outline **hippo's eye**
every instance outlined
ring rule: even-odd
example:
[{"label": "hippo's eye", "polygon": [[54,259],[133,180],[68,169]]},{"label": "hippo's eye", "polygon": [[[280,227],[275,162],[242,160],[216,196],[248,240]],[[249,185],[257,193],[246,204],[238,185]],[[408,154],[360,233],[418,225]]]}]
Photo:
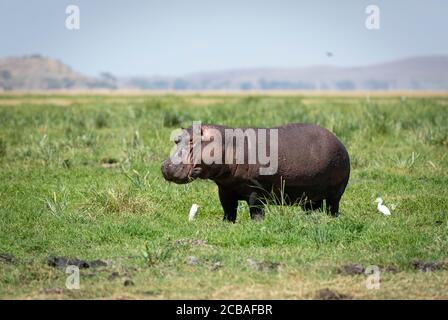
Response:
[{"label": "hippo's eye", "polygon": [[181,141],[181,138],[182,137],[178,136],[174,139],[174,143],[177,144]]}]

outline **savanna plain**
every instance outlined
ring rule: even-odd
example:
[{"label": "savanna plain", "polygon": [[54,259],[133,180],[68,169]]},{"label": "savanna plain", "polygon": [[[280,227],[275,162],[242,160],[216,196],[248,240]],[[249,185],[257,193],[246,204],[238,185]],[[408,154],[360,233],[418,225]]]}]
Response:
[{"label": "savanna plain", "polygon": [[[258,94],[74,94],[19,94],[1,93],[0,98],[0,299],[345,299],[448,299],[448,94],[369,94],[326,95],[290,94],[280,95]],[[264,221],[251,222],[246,204],[241,202],[236,223],[224,222],[215,184],[209,181],[197,181],[184,185],[177,185],[164,181],[159,167],[174,145],[169,138],[174,129],[191,125],[192,121],[233,126],[269,127],[295,122],[314,123],[329,129],[345,144],[351,159],[351,176],[341,204],[339,217],[334,218],[321,211],[305,212],[298,206],[266,206]],[[79,289],[67,289],[66,264],[79,265]],[[391,216],[381,215],[374,202],[379,195],[391,210]],[[188,212],[194,202],[200,206],[196,220],[188,222]]]}]

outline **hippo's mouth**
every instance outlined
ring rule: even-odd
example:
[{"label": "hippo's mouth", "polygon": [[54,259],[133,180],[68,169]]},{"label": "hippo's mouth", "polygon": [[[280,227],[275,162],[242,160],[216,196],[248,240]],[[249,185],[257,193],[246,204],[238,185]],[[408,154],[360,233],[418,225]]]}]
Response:
[{"label": "hippo's mouth", "polygon": [[175,184],[185,184],[193,181],[198,178],[202,178],[204,171],[200,164],[201,163],[194,163],[193,158],[193,152],[191,147],[188,152],[187,160],[183,163],[175,164],[169,159],[165,160],[162,164],[162,173],[166,181],[177,183]]},{"label": "hippo's mouth", "polygon": [[202,168],[198,166],[193,166],[189,172],[188,177],[189,180],[192,181],[200,177],[200,176],[202,172]]},{"label": "hippo's mouth", "polygon": [[198,167],[191,167],[190,171],[189,169],[187,176],[181,177],[174,175],[169,175],[164,173],[164,177],[167,181],[176,183],[177,184],[186,184],[191,182],[199,178],[202,172],[202,168]]}]

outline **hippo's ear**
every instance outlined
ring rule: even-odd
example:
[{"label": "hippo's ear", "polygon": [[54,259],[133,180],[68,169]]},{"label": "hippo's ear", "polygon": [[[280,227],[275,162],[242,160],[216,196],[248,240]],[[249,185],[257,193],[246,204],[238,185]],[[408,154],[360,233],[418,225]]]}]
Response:
[{"label": "hippo's ear", "polygon": [[[215,141],[216,139],[220,139],[218,140],[221,141],[220,132],[215,128],[207,126],[202,125],[201,128],[201,140],[204,141]],[[219,134],[219,138],[218,136]]]},{"label": "hippo's ear", "polygon": [[207,126],[201,125],[201,140],[204,141],[209,141],[211,136],[211,131]]}]

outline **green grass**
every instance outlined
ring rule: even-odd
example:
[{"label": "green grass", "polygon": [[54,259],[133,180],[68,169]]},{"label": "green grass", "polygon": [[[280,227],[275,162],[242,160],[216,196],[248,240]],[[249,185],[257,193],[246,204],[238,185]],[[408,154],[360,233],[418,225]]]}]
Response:
[{"label": "green grass", "polygon": [[[15,263],[0,262],[0,298],[256,298],[314,298],[318,290],[326,288],[358,298],[448,298],[448,270],[421,272],[410,267],[412,259],[448,263],[448,96],[415,96],[404,99],[392,96],[365,97],[226,95],[219,96],[171,95],[160,96],[32,95],[1,95],[0,100],[0,253],[15,256]],[[346,146],[351,157],[352,173],[347,189],[342,199],[340,216],[334,219],[321,212],[305,213],[298,207],[268,206],[264,221],[257,223],[250,221],[247,205],[241,203],[236,224],[224,223],[215,185],[208,181],[197,181],[187,185],[168,184],[161,176],[160,164],[171,150],[170,132],[177,127],[190,125],[192,120],[232,126],[274,126],[292,122],[305,122],[318,124],[333,131]],[[65,290],[66,270],[47,267],[46,258],[51,255],[91,260],[100,259],[108,262],[108,267],[81,270],[80,290]],[[348,263],[379,266],[381,271],[381,289],[368,291],[365,286],[366,275],[342,276],[337,269]],[[396,207],[389,218],[378,213],[374,201],[377,196],[383,197],[386,205]],[[253,270],[246,259],[280,263],[278,269]],[[188,212],[193,202],[201,205],[196,221],[188,222]],[[177,243],[181,239],[204,240],[207,244]],[[199,259],[199,264],[192,265],[185,263],[190,255]],[[134,286],[123,286],[124,278],[132,278]],[[397,269],[397,273],[385,272],[391,266]]]}]

